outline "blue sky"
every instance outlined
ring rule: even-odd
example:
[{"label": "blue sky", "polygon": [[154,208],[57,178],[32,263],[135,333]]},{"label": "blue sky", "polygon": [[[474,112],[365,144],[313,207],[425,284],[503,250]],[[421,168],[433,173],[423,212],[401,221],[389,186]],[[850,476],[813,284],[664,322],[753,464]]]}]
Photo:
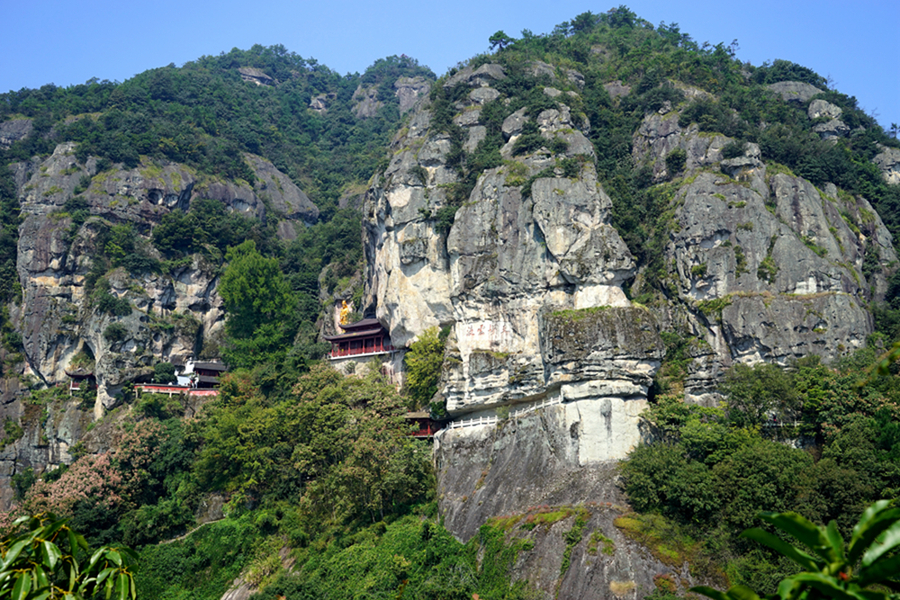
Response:
[{"label": "blue sky", "polygon": [[172,63],[180,65],[197,57],[260,44],[280,44],[306,58],[311,57],[341,73],[362,71],[376,59],[393,54],[408,54],[440,75],[461,60],[487,50],[489,36],[499,29],[516,38],[523,29],[546,34],[557,24],[588,10],[598,13],[623,3],[650,23],[675,22],[698,42],[739,42],[738,58],[755,64],[781,58],[804,65],[832,79],[835,89],[857,98],[861,107],[886,127],[900,121],[900,0],[815,1],[759,0],[754,2],[637,0],[599,4],[575,0],[537,1],[530,0],[360,1],[235,1],[158,0],[154,2],[22,0],[5,2],[0,50],[5,58],[0,69],[0,92],[52,83],[63,87],[95,78],[122,81],[142,71]]}]

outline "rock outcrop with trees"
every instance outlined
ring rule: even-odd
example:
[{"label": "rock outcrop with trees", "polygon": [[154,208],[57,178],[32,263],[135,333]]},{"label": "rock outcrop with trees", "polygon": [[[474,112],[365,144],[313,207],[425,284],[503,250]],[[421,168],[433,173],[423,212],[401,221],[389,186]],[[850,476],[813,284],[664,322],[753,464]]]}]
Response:
[{"label": "rock outcrop with trees", "polygon": [[[866,505],[900,495],[900,387],[886,352],[900,336],[900,278],[893,239],[900,231],[900,142],[814,71],[784,60],[753,67],[736,59],[733,46],[698,44],[674,24],[654,26],[622,6],[601,14],[584,13],[543,35],[494,33],[488,53],[471,58],[439,78],[408,56],[379,59],[362,74],[342,75],[278,46],[256,47],[141,73],[129,81],[12,92],[0,96],[0,421],[0,504],[15,514],[59,513],[94,546],[135,546],[142,566],[133,577],[138,597],[244,598],[331,597],[675,599],[696,585],[774,593],[781,580],[806,581],[787,560],[739,538],[760,511],[797,512],[791,520],[835,543],[850,536]],[[407,357],[406,387],[397,391],[376,363],[341,374],[324,363],[324,336],[337,333],[336,302],[357,320],[375,315]],[[134,383],[172,380],[178,362],[221,357],[229,367],[214,398],[134,393]],[[430,442],[408,436],[425,411],[446,427]],[[829,582],[847,590],[865,577]],[[897,560],[893,545],[881,565]]]}]

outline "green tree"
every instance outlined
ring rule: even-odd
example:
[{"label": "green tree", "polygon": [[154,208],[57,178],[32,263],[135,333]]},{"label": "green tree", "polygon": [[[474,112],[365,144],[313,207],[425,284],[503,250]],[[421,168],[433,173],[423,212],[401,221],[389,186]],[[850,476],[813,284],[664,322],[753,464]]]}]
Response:
[{"label": "green tree", "polygon": [[1,562],[0,567],[0,597],[15,600],[78,600],[95,597],[102,593],[106,599],[114,597],[120,600],[133,599],[137,597],[130,563],[137,558],[130,549],[103,546],[92,554],[84,537],[72,530],[65,519],[59,519],[48,512],[35,516],[23,516],[14,521],[11,532],[0,539]]},{"label": "green tree", "polygon": [[227,312],[226,328],[230,349],[225,356],[233,366],[250,367],[268,360],[275,360],[271,354],[284,350],[296,318],[297,303],[279,267],[277,259],[264,257],[257,250],[254,240],[248,240],[239,245],[228,249],[226,256],[228,263],[219,286],[219,292],[224,301]]},{"label": "green tree", "polygon": [[444,339],[436,326],[422,333],[417,340],[412,343],[409,350],[405,356],[407,375],[406,382],[408,395],[419,407],[428,405],[437,391],[443,362],[444,346]]},{"label": "green tree", "polygon": [[776,365],[761,364],[754,367],[738,364],[728,371],[721,390],[727,395],[726,414],[731,424],[742,427],[760,425],[775,415],[782,420],[793,420],[800,402],[797,392],[789,374]]},{"label": "green tree", "polygon": [[176,373],[174,365],[170,362],[161,362],[154,365],[154,372],[153,381],[156,383],[165,384],[174,382],[176,379]]},{"label": "green tree", "polygon": [[501,50],[513,43],[514,39],[510,37],[501,30],[493,34],[489,39],[490,46],[492,50],[499,47],[500,51]]}]

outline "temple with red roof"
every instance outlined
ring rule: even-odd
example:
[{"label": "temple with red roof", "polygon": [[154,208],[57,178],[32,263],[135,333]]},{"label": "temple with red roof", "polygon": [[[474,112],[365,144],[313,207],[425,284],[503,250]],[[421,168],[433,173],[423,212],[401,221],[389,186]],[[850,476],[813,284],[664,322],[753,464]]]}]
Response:
[{"label": "temple with red roof", "polygon": [[403,359],[405,348],[396,348],[392,345],[389,332],[377,318],[368,317],[351,324],[335,323],[345,332],[337,335],[324,335],[324,339],[331,343],[331,351],[325,356],[335,368],[346,375],[354,374],[358,376],[368,372],[377,361],[380,372],[399,388],[403,381]]},{"label": "temple with red roof", "polygon": [[329,360],[338,360],[342,358],[372,356],[383,354],[389,354],[396,351],[391,344],[388,332],[376,318],[366,318],[355,323],[340,326],[345,332],[344,334],[323,337],[332,344],[332,349],[328,356]]}]

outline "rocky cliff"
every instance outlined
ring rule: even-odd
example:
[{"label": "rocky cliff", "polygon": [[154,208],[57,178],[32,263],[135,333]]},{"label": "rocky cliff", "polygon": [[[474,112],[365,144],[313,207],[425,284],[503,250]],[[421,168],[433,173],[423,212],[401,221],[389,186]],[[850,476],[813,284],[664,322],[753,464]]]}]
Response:
[{"label": "rocky cliff", "polygon": [[[648,173],[661,200],[659,221],[649,225],[662,242],[655,274],[638,264],[611,221],[612,202],[597,177],[590,122],[582,111],[584,77],[576,71],[533,61],[513,75],[501,63],[467,67],[438,83],[442,87],[416,109],[393,143],[390,165],[373,182],[365,202],[365,248],[367,256],[367,299],[398,345],[406,345],[431,326],[449,329],[439,395],[455,422],[434,440],[441,509],[447,528],[461,539],[470,539],[491,516],[522,514],[535,505],[573,505],[590,502],[622,502],[612,466],[642,439],[640,415],[664,353],[660,332],[671,332],[689,341],[689,363],[684,388],[687,401],[714,403],[724,370],[736,363],[783,363],[812,353],[829,360],[863,346],[874,328],[868,302],[882,298],[895,257],[891,235],[867,200],[830,184],[821,189],[782,166],[764,161],[758,145],[703,131],[694,123],[679,124],[687,100],[647,112],[633,136],[631,160]],[[807,101],[821,91],[806,85],[784,85],[771,91],[789,96],[785,102]],[[841,110],[826,102],[812,101],[809,118],[838,120]],[[588,589],[589,571],[574,571],[564,583],[573,590]],[[710,98],[709,93],[674,82],[684,99]],[[482,163],[492,143],[499,157],[473,174],[465,166]],[[552,598],[546,579],[532,573],[532,580]],[[843,126],[816,132],[826,140]],[[639,294],[648,301],[643,306],[628,299]],[[659,573],[660,565],[636,570]]]},{"label": "rocky cliff", "polygon": [[646,116],[634,139],[634,160],[650,166],[658,179],[667,180],[666,157],[679,150],[686,156],[685,173],[669,189],[665,253],[667,300],[662,306],[663,320],[677,325],[702,342],[686,384],[687,399],[703,400],[725,368],[736,362],[752,363],[764,361],[786,364],[792,359],[815,353],[828,361],[863,346],[873,327],[867,303],[882,297],[887,289],[886,266],[896,263],[892,237],[873,208],[863,197],[847,194],[830,183],[823,190],[777,165],[767,165],[761,160],[759,147],[748,142],[736,157],[724,158],[723,149],[736,142],[724,136],[701,133],[695,123],[681,128],[676,109]]},{"label": "rocky cliff", "polygon": [[[224,323],[224,308],[216,290],[221,267],[198,253],[164,270],[136,272],[120,267],[104,274],[109,294],[126,309],[104,310],[90,292],[98,262],[108,251],[110,226],[128,224],[136,236],[135,247],[151,258],[162,258],[148,239],[153,228],[171,211],[188,211],[196,199],[211,199],[262,224],[275,220],[279,236],[290,239],[296,235],[294,227],[317,220],[319,210],[287,176],[259,156],[246,155],[245,159],[257,178],[254,184],[213,179],[177,163],[161,164],[147,160],[137,169],[114,167],[99,171],[95,158],[79,164],[74,155],[74,144],[63,143],[47,159],[13,164],[23,216],[18,243],[18,274],[22,298],[11,306],[9,317],[22,339],[20,377],[7,378],[2,400],[2,417],[21,425],[24,434],[14,443],[5,443],[0,458],[0,476],[5,506],[12,498],[7,478],[30,467],[39,471],[72,461],[71,448],[81,441],[84,448],[95,451],[112,440],[95,436],[90,444],[83,439],[92,422],[120,403],[123,384],[149,379],[157,362],[182,363],[192,357],[216,354]],[[69,385],[68,373],[80,368],[95,375],[97,386],[96,402],[86,406],[78,399],[46,407],[45,414],[23,401],[24,387]],[[74,194],[81,198],[81,218],[65,210]]]},{"label": "rocky cliff", "polygon": [[[448,188],[459,183],[457,173],[447,163],[453,145],[448,135],[428,127],[431,112],[426,104],[417,111],[395,145],[392,162],[367,196],[365,241],[369,268],[370,301],[390,328],[393,343],[405,345],[428,326],[451,327],[442,391],[450,414],[492,413],[499,407],[558,398],[578,402],[606,401],[617,417],[631,421],[627,429],[637,432],[637,418],[662,352],[653,314],[630,303],[621,286],[635,274],[630,252],[609,222],[610,200],[599,185],[593,165],[593,147],[573,121],[570,108],[563,103],[530,117],[524,109],[513,112],[503,122],[502,165],[485,170],[458,211],[448,232],[441,233],[433,215],[449,207]],[[487,133],[478,118],[484,104],[501,102],[501,95],[491,84],[507,77],[498,64],[463,70],[443,84],[447,89],[469,89],[456,104],[455,122],[464,132],[464,147],[474,150]],[[548,146],[556,139],[555,150],[544,148],[522,155],[513,148],[528,126],[534,127]],[[633,435],[602,458],[621,458],[638,439]],[[562,92],[548,86],[544,92],[554,98]]]}]

